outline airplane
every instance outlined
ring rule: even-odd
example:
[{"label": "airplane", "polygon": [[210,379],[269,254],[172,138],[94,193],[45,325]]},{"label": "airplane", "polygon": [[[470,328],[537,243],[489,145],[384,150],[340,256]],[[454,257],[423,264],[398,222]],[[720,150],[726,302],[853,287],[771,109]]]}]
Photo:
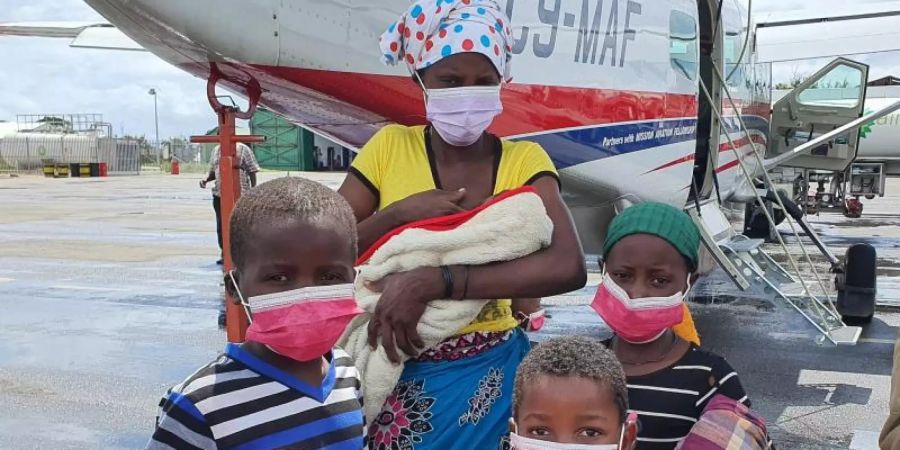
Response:
[{"label": "airplane", "polygon": [[[894,113],[866,124],[861,132],[858,153],[853,163],[843,172],[804,171],[791,168],[777,168],[772,175],[779,180],[785,189],[791,190],[795,201],[799,203],[805,203],[809,213],[817,213],[823,209],[833,209],[842,211],[845,216],[852,218],[862,217],[863,209],[862,197],[871,200],[877,197],[884,197],[886,193],[886,179],[892,177],[900,177],[900,147],[896,144],[900,138],[900,114]],[[870,85],[867,89],[864,111],[872,111],[900,101],[900,85]],[[776,90],[773,95],[776,100],[788,94],[789,90]],[[889,82],[900,81],[888,77],[882,81]]]},{"label": "airplane", "polygon": [[[566,201],[575,220],[587,254],[599,254],[607,223],[623,208],[636,201],[662,201],[685,208],[700,226],[707,253],[741,289],[766,288],[778,300],[802,313],[831,343],[854,344],[861,328],[844,324],[843,318],[872,319],[875,297],[858,300],[863,307],[836,310],[833,302],[814,295],[789,255],[794,276],[782,269],[758,247],[763,242],[737,234],[722,210],[723,203],[748,204],[748,213],[765,215],[774,230],[773,211],[787,209],[789,200],[778,195],[766,170],[785,165],[812,170],[844,171],[857,156],[860,125],[900,108],[899,103],[862,117],[868,74],[867,65],[839,57],[772,106],[771,101],[771,64],[756,61],[756,33],[749,7],[736,0],[544,0],[538,1],[500,0],[514,27],[513,81],[502,89],[504,110],[490,130],[503,138],[535,140],[545,148],[560,171]],[[405,67],[391,67],[381,64],[377,38],[409,5],[408,0],[357,0],[351,3],[320,0],[214,0],[85,0],[113,25],[92,24],[55,28],[51,25],[0,24],[0,34],[76,37],[73,45],[100,48],[144,49],[199,78],[213,78],[237,93],[260,87],[259,104],[320,135],[351,149],[358,149],[385,123],[420,124],[426,122],[421,94]],[[835,82],[845,83],[836,97],[819,87]],[[789,295],[783,285],[801,283],[802,296]],[[808,225],[803,227],[823,253],[828,251]],[[854,273],[832,255],[833,269]],[[824,143],[825,152],[809,152]]]}]

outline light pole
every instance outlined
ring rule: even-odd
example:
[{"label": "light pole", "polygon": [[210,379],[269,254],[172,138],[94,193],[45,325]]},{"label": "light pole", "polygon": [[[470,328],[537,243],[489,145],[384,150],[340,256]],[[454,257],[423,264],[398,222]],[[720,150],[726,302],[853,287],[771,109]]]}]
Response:
[{"label": "light pole", "polygon": [[158,116],[157,93],[156,88],[151,88],[148,92],[148,94],[153,96],[154,100],[155,127],[156,139],[156,153],[157,165],[160,166],[161,164],[160,158],[161,150],[161,145],[159,135]]}]

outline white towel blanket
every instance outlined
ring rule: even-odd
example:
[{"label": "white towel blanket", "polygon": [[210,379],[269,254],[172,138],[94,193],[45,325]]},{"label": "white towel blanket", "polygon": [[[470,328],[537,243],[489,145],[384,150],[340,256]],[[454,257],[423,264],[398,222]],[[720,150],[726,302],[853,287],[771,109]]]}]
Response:
[{"label": "white towel blanket", "polygon": [[[434,230],[435,220],[412,225],[404,229],[381,245],[359,269],[355,284],[357,303],[366,312],[354,319],[344,332],[338,344],[354,358],[362,380],[366,416],[372,421],[380,411],[386,399],[399,380],[403,367],[390,362],[382,345],[373,352],[367,342],[367,327],[380,296],[366,288],[366,283],[380,280],[387,275],[423,267],[437,267],[443,265],[479,265],[517,259],[549,246],[551,240],[553,225],[539,196],[528,188],[504,195],[474,211],[437,220],[440,231]],[[416,329],[428,349],[447,339],[453,336],[477,317],[487,300],[438,300],[429,303]],[[431,230],[425,228],[424,223],[432,225]]]}]

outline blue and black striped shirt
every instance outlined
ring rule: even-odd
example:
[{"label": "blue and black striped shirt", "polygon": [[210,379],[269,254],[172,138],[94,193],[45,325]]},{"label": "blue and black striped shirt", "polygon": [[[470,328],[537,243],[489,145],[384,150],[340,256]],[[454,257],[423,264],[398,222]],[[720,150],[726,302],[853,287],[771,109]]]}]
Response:
[{"label": "blue and black striped shirt", "polygon": [[220,357],[196,372],[181,384],[175,386],[163,397],[155,431],[147,447],[151,450],[168,449],[264,449],[300,448],[304,449],[359,450],[363,447],[364,425],[360,379],[350,356],[340,349],[334,349],[331,355],[331,365],[321,387],[311,386],[265,362],[234,344],[228,344]]}]

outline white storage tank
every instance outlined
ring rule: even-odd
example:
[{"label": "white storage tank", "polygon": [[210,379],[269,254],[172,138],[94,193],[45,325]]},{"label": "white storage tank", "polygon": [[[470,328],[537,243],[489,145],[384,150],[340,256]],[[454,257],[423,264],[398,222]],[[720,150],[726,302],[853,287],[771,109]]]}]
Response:
[{"label": "white storage tank", "polygon": [[8,166],[26,170],[40,167],[44,161],[52,161],[58,163],[85,163],[100,162],[100,139],[94,135],[35,133],[15,133],[0,137],[0,163]]}]

